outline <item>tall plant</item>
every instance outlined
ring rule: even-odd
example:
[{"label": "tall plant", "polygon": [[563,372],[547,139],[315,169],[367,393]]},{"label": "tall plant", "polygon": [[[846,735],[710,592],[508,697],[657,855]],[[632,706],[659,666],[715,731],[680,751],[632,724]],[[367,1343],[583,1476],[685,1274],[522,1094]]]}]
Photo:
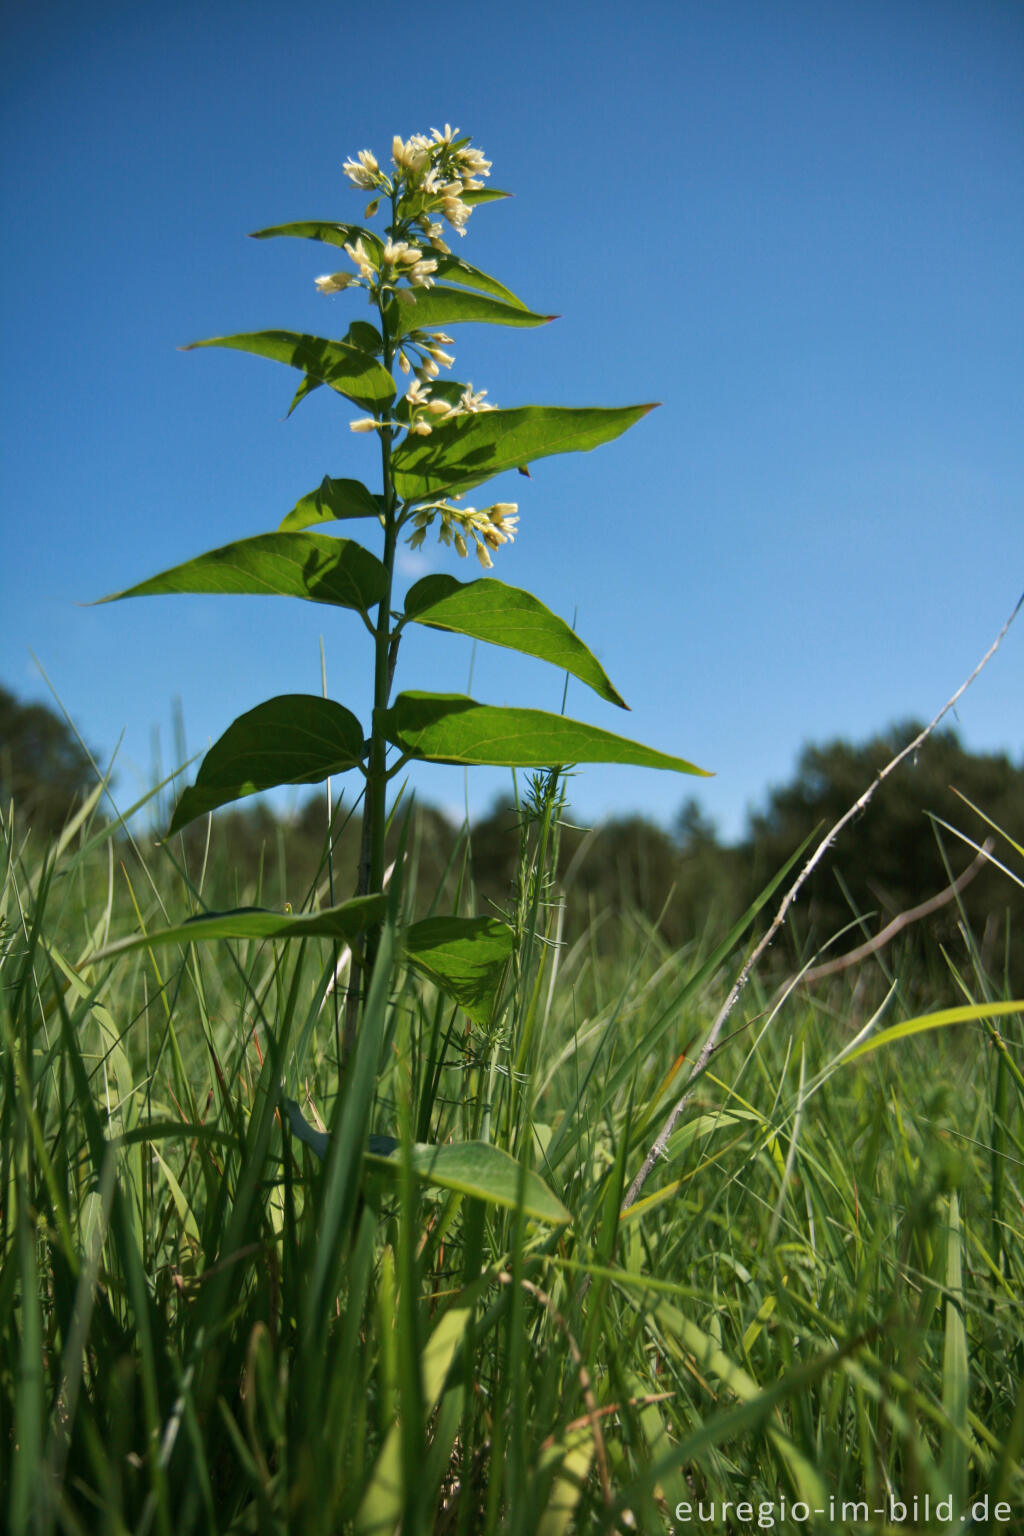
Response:
[{"label": "tall plant", "polygon": [[[371,195],[363,218],[385,220],[382,234],[358,224],[310,220],[259,230],[254,238],[285,236],[311,239],[343,251],[350,265],[315,279],[322,295],[361,292],[368,300],[373,320],[354,319],[340,340],[278,330],[219,337],[191,345],[230,347],[288,364],[303,375],[290,410],[324,385],[360,409],[349,429],[378,437],[380,488],[329,475],[298,501],[276,529],[217,548],[113,596],[121,598],[184,592],[278,594],[355,610],[372,644],[373,704],[367,723],[341,703],[304,693],[277,696],[240,715],[213,746],[173,812],[171,832],[226,803],[278,785],[309,784],[352,769],[364,777],[364,839],[355,897],[326,916],[272,920],[274,934],[372,931],[381,916],[388,784],[410,760],[546,768],[583,761],[614,762],[701,774],[695,765],[582,722],[530,708],[497,708],[454,693],[391,692],[401,639],[411,624],[444,630],[543,658],[589,685],[603,700],[627,707],[596,658],[570,627],[531,594],[486,575],[467,581],[436,573],[417,581],[395,608],[395,562],[400,539],[418,549],[431,531],[461,558],[472,548],[485,572],[516,533],[520,508],[512,501],[467,506],[466,495],[506,471],[520,470],[545,455],[592,449],[619,436],[653,408],[646,404],[607,409],[528,406],[497,410],[484,391],[446,376],[455,362],[446,328],[462,321],[532,328],[554,318],[531,311],[508,287],[453,253],[444,236],[464,236],[473,208],[508,195],[485,185],[491,166],[477,147],[446,125],[445,131],[393,140],[390,171],[367,149],[343,166],[352,186]],[[453,919],[416,926],[407,936],[405,954],[471,1012],[490,1012],[498,963],[506,958],[511,931],[492,920]],[[268,931],[269,914],[236,914],[192,927],[189,937]],[[361,521],[379,528],[377,553],[352,539],[308,530]]]}]

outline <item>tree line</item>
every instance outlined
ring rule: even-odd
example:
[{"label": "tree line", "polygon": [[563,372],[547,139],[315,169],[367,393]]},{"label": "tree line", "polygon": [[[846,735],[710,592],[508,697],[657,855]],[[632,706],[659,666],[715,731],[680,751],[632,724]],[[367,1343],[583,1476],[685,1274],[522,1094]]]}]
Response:
[{"label": "tree line", "polygon": [[[928,916],[903,926],[889,956],[911,954],[914,965],[969,967],[980,960],[994,980],[1019,992],[1024,979],[1024,863],[1011,841],[1024,842],[1024,766],[1005,755],[969,752],[952,727],[935,732],[920,751],[884,782],[860,818],[847,828],[805,886],[775,960],[784,967],[840,956],[871,942],[898,919],[932,903]],[[789,781],[769,790],[737,840],[725,842],[696,799],[687,800],[668,829],[638,814],[613,818],[594,830],[578,827],[568,806],[558,835],[557,884],[568,936],[610,915],[635,921],[671,949],[724,932],[801,846],[833,826],[920,726],[909,720],[858,744],[838,740],[804,747]],[[319,793],[285,819],[262,800],[228,809],[214,817],[214,860],[207,859],[216,903],[251,900],[255,889],[266,905],[301,904],[311,890],[327,884],[325,798]],[[92,762],[63,719],[43,704],[23,703],[0,687],[0,805],[14,805],[19,822],[40,843],[56,834],[96,779]],[[439,889],[473,881],[479,899],[506,910],[516,885],[524,809],[499,801],[465,833],[428,804],[415,804],[406,834],[422,907]],[[347,896],[359,855],[360,817],[341,803],[332,828],[336,900]],[[953,896],[950,885],[973,864],[976,846],[990,834],[1011,875],[981,862],[962,891]],[[206,834],[202,823],[186,831],[182,855],[195,866],[202,857]],[[393,854],[399,837],[396,824],[388,841]]]}]

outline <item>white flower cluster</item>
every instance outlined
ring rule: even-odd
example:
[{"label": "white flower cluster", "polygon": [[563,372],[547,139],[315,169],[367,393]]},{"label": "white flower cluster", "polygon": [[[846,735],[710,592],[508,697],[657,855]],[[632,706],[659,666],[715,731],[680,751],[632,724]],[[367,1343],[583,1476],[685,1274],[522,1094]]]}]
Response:
[{"label": "white flower cluster", "polygon": [[387,176],[370,150],[363,150],[343,164],[344,173],[357,188],[384,193],[391,198],[414,193],[427,200],[428,210],[416,214],[416,222],[435,250],[446,255],[449,249],[442,239],[442,224],[429,216],[431,211],[437,212],[462,236],[471,211],[471,204],[465,201],[464,194],[482,189],[492,163],[467,140],[457,139],[458,130],[446,124],[443,133],[433,128],[430,137],[417,133],[404,142],[399,135],[393,137],[392,154],[395,176]]},{"label": "white flower cluster", "polygon": [[[413,434],[427,436],[432,430],[431,417],[437,424],[463,415],[493,410],[495,406],[485,400],[487,390],[474,391],[471,384],[466,385],[456,403],[452,404],[442,398],[431,398],[429,386],[422,377],[418,377],[407,392],[405,398],[409,404],[411,420],[408,430]],[[416,370],[420,374],[426,370]]]},{"label": "white flower cluster", "polygon": [[414,549],[422,546],[428,529],[436,518],[440,520],[439,541],[449,547],[453,544],[460,558],[468,554],[467,536],[474,540],[479,561],[485,570],[494,566],[489,552],[514,541],[518,516],[518,504],[498,502],[481,510],[470,507],[460,508],[447,501],[440,501],[415,512],[413,519],[413,530],[407,542]]},{"label": "white flower cluster", "polygon": [[[432,374],[426,366],[416,369],[417,377],[404,396],[409,408],[409,422],[406,429],[411,435],[427,436],[432,432],[434,424],[465,415],[494,410],[495,406],[486,400],[487,390],[474,391],[471,383],[466,385],[455,403],[431,396],[428,379],[438,373],[437,364],[432,362]],[[350,428],[353,432],[363,433],[381,429],[386,425],[394,427],[398,424],[369,417],[351,421]]]},{"label": "white flower cluster", "polygon": [[373,288],[378,281],[382,288],[393,287],[400,277],[406,277],[412,286],[430,288],[435,280],[432,275],[437,269],[437,259],[424,256],[420,248],[406,241],[387,241],[382,253],[379,268],[361,238],[354,243],[346,242],[344,249],[356,267],[358,274],[342,272],[324,275],[315,279],[315,285],[321,294],[333,294],[353,285]]}]

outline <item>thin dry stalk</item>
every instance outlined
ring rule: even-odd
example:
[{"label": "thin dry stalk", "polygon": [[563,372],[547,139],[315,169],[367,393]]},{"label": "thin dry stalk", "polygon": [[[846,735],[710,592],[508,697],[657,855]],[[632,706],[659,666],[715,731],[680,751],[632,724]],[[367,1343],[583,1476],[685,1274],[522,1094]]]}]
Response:
[{"label": "thin dry stalk", "polygon": [[991,646],[967,678],[928,725],[882,769],[865,792],[833,826],[819,844],[786,894],[770,926],[742,968],[714,1022],[687,1080],[687,1088],[674,1106],[625,1196],[621,1208],[622,1212],[635,1203],[658,1159],[664,1156],[667,1143],[679,1119],[693,1096],[692,1084],[704,1071],[718,1043],[723,1026],[731,1014],[757,963],[780,931],[800,890],[841,831],[864,810],[880,785],[908,756],[916,753],[981,672],[997,651],[1024,601],[1023,593]]},{"label": "thin dry stalk", "polygon": [[994,838],[986,839],[975,858],[959,877],[936,895],[894,917],[877,935],[844,955],[805,970],[799,979],[803,982],[814,982],[842,972],[885,948],[899,932],[945,906],[964,890],[987,863],[995,845]]}]

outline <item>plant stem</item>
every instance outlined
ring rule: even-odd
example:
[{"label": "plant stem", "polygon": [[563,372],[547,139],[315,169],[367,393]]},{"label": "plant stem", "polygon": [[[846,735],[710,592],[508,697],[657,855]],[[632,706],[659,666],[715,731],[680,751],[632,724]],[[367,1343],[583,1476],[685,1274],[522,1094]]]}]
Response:
[{"label": "plant stem", "polygon": [[[389,415],[380,428],[384,509],[383,515],[385,540],[382,561],[385,572],[384,588],[377,610],[374,632],[374,685],[357,895],[377,894],[383,890],[385,866],[385,838],[387,814],[387,745],[379,718],[388,705],[395,652],[391,623],[393,573],[398,527],[398,510],[393,481],[391,458],[394,428]],[[353,961],[342,1052],[342,1066],[349,1060],[355,1040],[362,976],[371,972],[377,948],[377,935],[370,931],[362,964]],[[384,342],[383,365],[390,373],[396,350],[389,335],[382,296],[378,292],[377,305]]]}]

